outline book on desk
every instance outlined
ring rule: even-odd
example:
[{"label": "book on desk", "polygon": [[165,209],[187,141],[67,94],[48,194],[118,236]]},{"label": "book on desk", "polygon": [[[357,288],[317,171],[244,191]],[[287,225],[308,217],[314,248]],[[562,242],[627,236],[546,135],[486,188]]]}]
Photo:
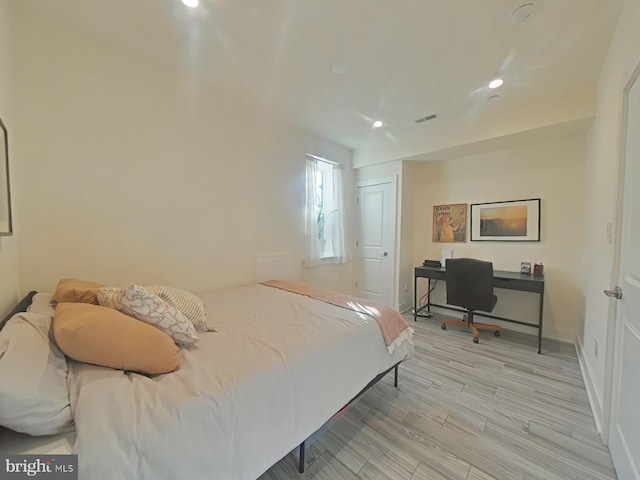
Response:
[{"label": "book on desk", "polygon": [[423,261],[423,267],[436,268],[441,268],[442,266],[441,262],[438,260],[428,260],[428,259]]}]

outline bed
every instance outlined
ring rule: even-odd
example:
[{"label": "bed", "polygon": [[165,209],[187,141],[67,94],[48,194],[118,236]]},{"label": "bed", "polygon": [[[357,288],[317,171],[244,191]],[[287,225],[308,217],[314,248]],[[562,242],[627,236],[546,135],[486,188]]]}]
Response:
[{"label": "bed", "polygon": [[[78,453],[80,479],[174,479],[178,478],[227,480],[255,479],[292,450],[299,448],[301,472],[304,465],[305,440],[380,377],[395,369],[413,350],[409,326],[400,340],[389,346],[369,309],[347,308],[269,285],[254,284],[198,294],[206,305],[208,323],[217,330],[201,334],[198,348],[180,349],[182,368],[170,374],[151,376],[96,366],[68,359],[67,384],[75,431],[49,437],[32,437],[2,429],[0,433],[0,453]],[[34,311],[31,293],[17,309]],[[51,297],[37,293],[34,304],[46,305]],[[353,304],[360,305],[360,300],[353,298]]]}]

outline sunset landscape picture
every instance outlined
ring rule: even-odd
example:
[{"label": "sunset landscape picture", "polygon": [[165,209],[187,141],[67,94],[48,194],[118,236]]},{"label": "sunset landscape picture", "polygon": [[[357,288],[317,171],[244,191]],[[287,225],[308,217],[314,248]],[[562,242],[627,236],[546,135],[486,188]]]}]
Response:
[{"label": "sunset landscape picture", "polygon": [[505,237],[527,237],[527,226],[528,220],[527,216],[528,210],[526,205],[521,206],[485,207],[480,209],[480,236]]}]

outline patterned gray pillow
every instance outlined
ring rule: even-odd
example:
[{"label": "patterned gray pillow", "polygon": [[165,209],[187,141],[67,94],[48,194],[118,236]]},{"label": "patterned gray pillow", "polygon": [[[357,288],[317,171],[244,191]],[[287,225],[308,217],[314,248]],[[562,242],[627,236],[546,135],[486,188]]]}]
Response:
[{"label": "patterned gray pillow", "polygon": [[131,285],[124,288],[105,287],[98,289],[96,296],[100,305],[116,309],[120,312],[157,327],[172,338],[176,344],[193,345],[199,341],[194,326],[180,311],[165,301],[157,295],[150,292],[143,287],[136,285]]},{"label": "patterned gray pillow", "polygon": [[167,286],[152,285],[143,287],[148,291],[157,295],[170,305],[174,307],[190,320],[198,332],[203,332],[212,330],[208,328],[206,316],[206,309],[204,303],[196,296],[190,292]]}]

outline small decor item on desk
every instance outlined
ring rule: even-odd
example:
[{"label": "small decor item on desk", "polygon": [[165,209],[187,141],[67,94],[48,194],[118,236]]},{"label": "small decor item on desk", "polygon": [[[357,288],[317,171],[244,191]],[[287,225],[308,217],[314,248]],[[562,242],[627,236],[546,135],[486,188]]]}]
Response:
[{"label": "small decor item on desk", "polygon": [[523,274],[527,274],[527,275],[531,274],[531,263],[529,262],[521,262],[520,273]]},{"label": "small decor item on desk", "polygon": [[535,265],[534,263],[534,276],[542,276],[543,274],[543,265],[541,262],[540,264],[536,263]]}]

